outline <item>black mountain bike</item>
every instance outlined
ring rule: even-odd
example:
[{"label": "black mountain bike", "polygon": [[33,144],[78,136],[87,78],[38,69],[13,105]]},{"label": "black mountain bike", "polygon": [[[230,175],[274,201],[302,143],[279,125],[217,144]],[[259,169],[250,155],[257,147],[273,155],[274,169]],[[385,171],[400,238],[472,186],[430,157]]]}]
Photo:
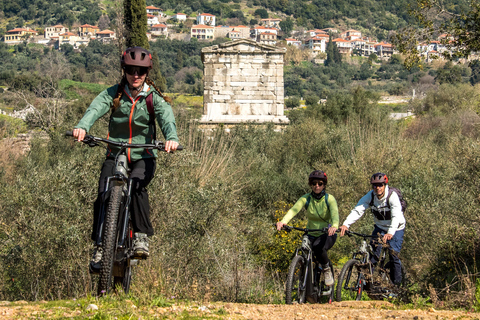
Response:
[{"label": "black mountain bike", "polygon": [[[104,201],[101,207],[99,216],[98,233],[99,237],[96,242],[96,245],[101,245],[103,250],[101,266],[99,273],[98,290],[98,295],[103,295],[109,292],[113,288],[121,287],[125,293],[129,292],[132,275],[132,267],[138,265],[139,259],[134,256],[133,243],[133,230],[130,213],[131,196],[132,188],[132,181],[129,177],[130,171],[128,164],[126,153],[127,148],[155,149],[163,151],[165,146],[163,142],[157,141],[153,144],[130,144],[121,142],[117,142],[89,135],[86,135],[82,142],[91,147],[111,145],[121,147],[115,159],[115,168],[114,175],[107,178],[104,194]],[[177,150],[182,150],[184,147],[178,146]],[[66,135],[73,136],[70,130]]]},{"label": "black mountain bike", "polygon": [[407,278],[402,264],[402,283],[398,286],[394,285],[390,278],[393,276],[393,261],[390,260],[388,253],[390,249],[389,245],[381,242],[379,236],[379,242],[382,247],[379,258],[378,256],[376,266],[373,266],[369,259],[375,254],[372,247],[366,239],[374,237],[371,235],[362,234],[350,231],[345,231],[348,236],[357,236],[363,238],[358,251],[354,252],[352,258],[345,263],[339,275],[336,290],[336,301],[349,300],[360,300],[364,291],[372,300],[382,300],[385,298],[400,297],[400,294],[405,290]]},{"label": "black mountain bike", "polygon": [[[325,284],[323,271],[320,264],[315,261],[310,241],[307,236],[308,232],[320,231],[324,232],[328,232],[328,228],[320,229],[308,229],[289,226],[282,227],[287,231],[296,230],[303,231],[304,233],[301,246],[296,249],[295,255],[290,265],[286,283],[286,304],[292,304],[293,302],[302,303],[308,302],[313,303],[325,302],[332,303],[334,296],[334,285],[328,286]],[[331,271],[333,276],[333,266],[330,264]]]}]

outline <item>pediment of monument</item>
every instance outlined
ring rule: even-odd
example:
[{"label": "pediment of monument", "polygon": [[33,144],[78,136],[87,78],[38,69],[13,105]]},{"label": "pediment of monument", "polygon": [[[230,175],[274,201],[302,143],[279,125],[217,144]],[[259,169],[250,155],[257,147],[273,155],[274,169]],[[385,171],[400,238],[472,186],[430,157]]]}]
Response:
[{"label": "pediment of monument", "polygon": [[284,54],[287,50],[284,48],[277,48],[279,47],[264,44],[248,39],[239,39],[237,40],[229,41],[221,44],[203,48],[202,50],[202,54],[211,53],[211,54],[218,53],[254,53],[258,52],[265,53],[269,53]]}]

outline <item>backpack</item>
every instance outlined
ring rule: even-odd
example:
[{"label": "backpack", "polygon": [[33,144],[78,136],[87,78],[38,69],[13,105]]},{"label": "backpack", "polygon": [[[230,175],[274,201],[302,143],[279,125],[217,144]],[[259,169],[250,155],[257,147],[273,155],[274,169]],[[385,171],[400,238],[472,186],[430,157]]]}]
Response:
[{"label": "backpack", "polygon": [[[305,210],[307,210],[311,200],[311,193],[307,198],[307,200],[305,206],[304,205]],[[329,194],[325,193],[325,202],[327,206],[328,211],[330,211],[329,205],[328,202],[328,195]]]},{"label": "backpack", "polygon": [[[402,193],[398,188],[392,187],[389,186],[389,191],[387,195],[386,202],[388,207],[390,208],[389,200],[392,193],[393,192],[397,193],[398,196],[401,204],[402,213],[404,214],[406,213],[407,205],[408,205],[405,199],[402,194]],[[372,207],[374,203],[374,194],[372,191],[372,198],[370,202],[369,206]]]},{"label": "backpack", "polygon": [[154,131],[153,140],[156,140],[156,129],[155,118],[155,114],[153,106],[153,94],[148,94],[146,98],[147,109],[149,114],[149,124],[153,126]]}]

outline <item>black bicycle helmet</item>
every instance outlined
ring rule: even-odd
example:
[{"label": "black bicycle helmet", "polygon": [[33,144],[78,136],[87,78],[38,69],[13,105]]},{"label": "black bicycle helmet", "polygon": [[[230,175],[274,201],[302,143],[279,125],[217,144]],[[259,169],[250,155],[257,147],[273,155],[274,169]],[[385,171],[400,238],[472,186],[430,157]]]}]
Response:
[{"label": "black bicycle helmet", "polygon": [[386,174],[382,173],[376,173],[374,174],[373,174],[370,180],[370,181],[371,184],[375,184],[379,183],[388,184],[388,178]]},{"label": "black bicycle helmet", "polygon": [[149,51],[141,47],[132,47],[127,49],[122,55],[121,60],[121,65],[123,69],[127,66],[133,66],[146,67],[151,70],[153,66],[152,61],[152,57]]},{"label": "black bicycle helmet", "polygon": [[313,180],[322,180],[326,186],[328,179],[326,173],[320,170],[316,170],[312,172],[311,172],[308,177],[309,184],[311,184]]}]

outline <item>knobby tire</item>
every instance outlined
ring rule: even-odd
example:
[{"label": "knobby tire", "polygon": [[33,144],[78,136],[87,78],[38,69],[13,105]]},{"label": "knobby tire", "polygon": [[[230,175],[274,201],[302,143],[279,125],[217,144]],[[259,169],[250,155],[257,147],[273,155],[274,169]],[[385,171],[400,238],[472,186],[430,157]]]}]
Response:
[{"label": "knobby tire", "polygon": [[103,252],[99,276],[98,293],[99,296],[109,293],[112,287],[112,274],[115,255],[117,227],[120,207],[121,207],[121,203],[123,190],[122,186],[114,186],[111,193],[108,207],[104,221],[102,240]]},{"label": "knobby tire", "polygon": [[[340,273],[336,289],[336,301],[349,300],[353,300],[360,301],[362,296],[365,277],[363,273],[358,266],[360,264],[360,260],[352,259],[345,263]],[[342,297],[342,292],[343,294],[343,300]]]},{"label": "knobby tire", "polygon": [[[130,264],[130,259],[125,259],[120,262],[121,266],[121,276],[114,276],[114,285],[115,287],[119,286],[123,289],[124,293],[128,294],[131,282],[132,274],[132,267]],[[126,240],[125,247],[128,248],[133,248],[133,240],[131,236],[132,228],[131,222],[129,222],[128,227]]]},{"label": "knobby tire", "polygon": [[295,300],[299,303],[305,303],[306,299],[306,287],[302,291],[300,288],[300,284],[303,282],[306,268],[305,261],[304,257],[300,255],[296,255],[293,259],[290,265],[287,278],[286,285],[286,304],[292,304]]}]

